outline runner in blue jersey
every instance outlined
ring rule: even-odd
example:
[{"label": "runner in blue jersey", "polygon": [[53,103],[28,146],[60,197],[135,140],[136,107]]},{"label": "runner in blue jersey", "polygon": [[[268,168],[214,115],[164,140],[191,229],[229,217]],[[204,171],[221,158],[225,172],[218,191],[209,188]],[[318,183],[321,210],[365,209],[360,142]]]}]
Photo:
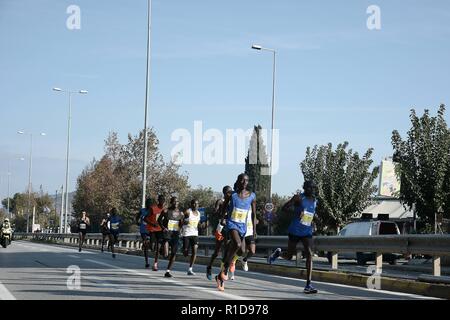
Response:
[{"label": "runner in blue jersey", "polygon": [[247,216],[249,215],[256,214],[256,194],[247,190],[249,179],[248,175],[242,172],[238,177],[235,186],[235,190],[231,196],[226,196],[222,209],[223,213],[227,213],[226,223],[227,222],[228,235],[230,240],[227,245],[226,254],[224,260],[223,259],[224,264],[219,274],[215,277],[219,291],[224,291],[224,281],[228,280],[228,270],[236,253],[241,246],[247,230]]},{"label": "runner in blue jersey", "polygon": [[303,186],[304,192],[300,194],[295,195],[283,206],[282,211],[287,211],[294,205],[295,215],[288,229],[288,251],[282,252],[281,248],[277,248],[268,258],[268,263],[271,264],[280,256],[284,259],[291,260],[293,256],[297,254],[297,250],[296,248],[299,241],[302,243],[306,256],[307,280],[306,285],[303,292],[307,294],[318,292],[311,284],[312,274],[312,243],[313,227],[312,223],[316,212],[317,202],[315,194],[316,186],[313,181],[305,181]]},{"label": "runner in blue jersey", "polygon": [[118,238],[122,221],[119,215],[118,214],[117,210],[115,207],[111,209],[111,214],[109,219],[110,233],[110,237],[112,257],[115,258],[116,256],[114,252],[114,247],[117,242],[118,242]]}]

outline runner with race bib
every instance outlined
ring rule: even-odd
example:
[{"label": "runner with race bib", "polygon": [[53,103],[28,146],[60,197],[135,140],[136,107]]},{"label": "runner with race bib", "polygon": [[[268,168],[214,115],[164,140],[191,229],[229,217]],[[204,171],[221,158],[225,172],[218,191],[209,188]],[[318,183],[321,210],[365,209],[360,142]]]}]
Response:
[{"label": "runner with race bib", "polygon": [[224,291],[224,281],[228,280],[228,270],[234,257],[241,245],[247,230],[247,218],[249,215],[256,214],[256,194],[247,190],[249,179],[248,175],[242,172],[238,177],[234,187],[235,191],[231,196],[226,198],[222,210],[226,213],[228,210],[227,223],[227,227],[230,240],[227,246],[226,255],[223,261],[224,263],[219,274],[215,277],[217,285],[219,291]]},{"label": "runner with race bib", "polygon": [[304,186],[303,184],[304,193],[295,195],[283,206],[282,210],[287,211],[290,207],[294,206],[294,217],[288,229],[288,234],[289,238],[288,243],[288,249],[286,252],[282,252],[281,248],[277,248],[268,258],[268,263],[272,264],[280,255],[283,259],[290,260],[297,252],[296,248],[299,241],[301,241],[305,251],[306,255],[307,281],[304,291],[305,294],[317,293],[317,290],[311,285],[312,273],[312,243],[313,227],[312,223],[315,216],[317,201],[315,194],[316,185],[311,181],[305,181]]},{"label": "runner with race bib", "polygon": [[164,256],[167,257],[168,255],[168,247],[170,246],[171,251],[168,265],[167,270],[164,276],[169,278],[173,277],[170,271],[175,261],[176,255],[178,249],[178,245],[180,234],[181,227],[184,219],[184,215],[177,206],[179,206],[179,202],[177,197],[172,197],[170,201],[170,206],[168,209],[164,209],[158,218],[158,222],[163,232],[164,236]]}]

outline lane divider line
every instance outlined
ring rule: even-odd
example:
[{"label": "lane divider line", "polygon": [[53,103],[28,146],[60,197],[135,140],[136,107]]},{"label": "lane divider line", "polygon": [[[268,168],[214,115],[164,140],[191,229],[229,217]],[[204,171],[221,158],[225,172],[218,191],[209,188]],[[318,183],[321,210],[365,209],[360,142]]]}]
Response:
[{"label": "lane divider line", "polygon": [[[226,298],[236,300],[248,300],[250,299],[240,296],[223,292],[214,291],[200,287],[194,286],[172,279],[163,279],[167,282],[170,282],[184,287],[188,289],[201,291],[218,296],[222,298]],[[150,278],[155,279],[155,277],[149,274],[136,271],[130,269],[126,269],[109,264],[89,259],[83,259],[86,261],[111,268],[118,269],[137,275],[144,276]],[[157,278],[160,279],[160,277]]]}]

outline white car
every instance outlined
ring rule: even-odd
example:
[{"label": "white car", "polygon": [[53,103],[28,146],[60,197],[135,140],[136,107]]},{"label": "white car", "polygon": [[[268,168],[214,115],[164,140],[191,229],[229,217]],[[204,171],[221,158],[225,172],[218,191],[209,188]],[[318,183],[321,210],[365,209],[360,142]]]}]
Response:
[{"label": "white car", "polygon": [[[363,221],[353,222],[345,226],[338,234],[338,236],[361,236],[384,235],[399,235],[400,233],[399,229],[396,223],[391,221],[375,220],[371,220],[367,221]],[[357,260],[358,265],[365,265],[369,261],[375,261],[375,253],[371,252],[342,252],[337,256],[341,259],[346,259]],[[389,253],[391,254],[383,254],[383,261],[387,261],[391,264],[395,264],[397,259],[402,256],[399,254]],[[328,253],[328,258],[331,264],[331,255]]]}]

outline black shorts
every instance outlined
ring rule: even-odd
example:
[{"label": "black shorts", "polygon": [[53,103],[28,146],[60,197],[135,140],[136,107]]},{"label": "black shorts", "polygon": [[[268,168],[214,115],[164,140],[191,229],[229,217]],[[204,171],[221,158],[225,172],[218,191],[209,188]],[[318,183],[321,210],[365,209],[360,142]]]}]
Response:
[{"label": "black shorts", "polygon": [[82,234],[82,235],[86,235],[87,231],[86,229],[78,229],[78,232]]},{"label": "black shorts", "polygon": [[153,243],[162,243],[164,239],[164,235],[162,231],[159,231],[155,232],[150,232],[150,242]]},{"label": "black shorts", "polygon": [[183,248],[184,250],[188,250],[189,247],[194,247],[192,246],[198,245],[198,236],[188,236],[183,238]]},{"label": "black shorts", "polygon": [[150,235],[147,231],[146,233],[141,233],[141,237],[143,241],[151,240],[150,239]]},{"label": "black shorts", "polygon": [[291,234],[288,235],[289,241],[298,242],[302,240],[303,239],[312,239],[312,236],[304,236],[302,237]]},{"label": "black shorts", "polygon": [[245,237],[245,242],[246,246],[248,246],[252,244],[253,244],[257,243],[255,241],[254,235],[249,236]]},{"label": "black shorts", "polygon": [[180,233],[178,232],[172,232],[171,231],[163,233],[164,237],[163,239],[164,242],[168,242],[171,248],[172,248],[172,252],[174,252],[176,253],[178,249],[178,245],[180,238]]},{"label": "black shorts", "polygon": [[110,231],[112,232],[110,233],[113,237],[116,242],[117,242],[119,234],[118,230],[117,232]]}]

